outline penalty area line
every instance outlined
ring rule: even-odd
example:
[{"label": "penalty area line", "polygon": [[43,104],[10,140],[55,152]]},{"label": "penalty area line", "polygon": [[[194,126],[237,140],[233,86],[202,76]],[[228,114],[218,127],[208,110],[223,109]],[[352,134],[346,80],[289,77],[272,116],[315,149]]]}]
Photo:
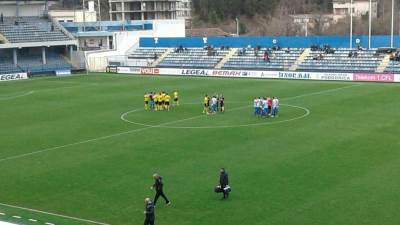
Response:
[{"label": "penalty area line", "polygon": [[0,203],[0,206],[8,207],[11,208],[18,209],[31,212],[43,214],[53,216],[62,218],[67,219],[83,222],[92,224],[105,225],[111,225],[109,224],[92,220],[84,219],[76,217],[69,216],[60,214],[43,211],[40,210],[23,207],[12,205],[8,204]]}]

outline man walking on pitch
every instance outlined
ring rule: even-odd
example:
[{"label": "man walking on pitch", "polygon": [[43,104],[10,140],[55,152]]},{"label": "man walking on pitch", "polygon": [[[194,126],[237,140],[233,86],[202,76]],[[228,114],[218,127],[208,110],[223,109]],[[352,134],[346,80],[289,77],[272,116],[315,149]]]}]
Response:
[{"label": "man walking on pitch", "polygon": [[219,180],[221,190],[222,190],[223,195],[223,199],[224,199],[228,198],[229,194],[230,193],[226,190],[225,189],[229,184],[228,174],[227,173],[224,168],[221,168],[220,173],[220,182]]},{"label": "man walking on pitch", "polygon": [[166,196],[163,191],[163,186],[162,177],[160,175],[156,174],[154,174],[153,177],[155,181],[154,185],[151,188],[151,189],[155,189],[156,193],[154,200],[154,206],[156,205],[157,201],[160,196],[165,200],[167,205],[170,205],[171,203]]},{"label": "man walking on pitch", "polygon": [[145,201],[145,212],[144,210],[145,218],[144,225],[154,225],[155,219],[155,209],[154,205],[151,201],[150,198],[146,198]]}]

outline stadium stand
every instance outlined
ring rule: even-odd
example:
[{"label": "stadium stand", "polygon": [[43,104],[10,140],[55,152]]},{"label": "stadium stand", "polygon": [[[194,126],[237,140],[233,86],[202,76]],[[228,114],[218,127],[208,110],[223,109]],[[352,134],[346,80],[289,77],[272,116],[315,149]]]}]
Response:
[{"label": "stadium stand", "polygon": [[159,56],[164,53],[167,49],[165,48],[138,48],[127,56],[131,59],[154,59],[155,54],[156,55]]},{"label": "stadium stand", "polygon": [[71,70],[72,66],[60,55],[55,53],[48,53],[47,56],[47,60],[46,64],[43,64],[39,55],[35,56],[36,55],[32,55],[20,57],[19,62],[20,67],[23,71],[31,73],[38,73],[53,72],[57,70]]},{"label": "stadium stand", "polygon": [[[220,50],[214,49],[211,52],[205,48],[177,48],[169,54],[156,66],[167,68],[217,68],[218,63],[226,56],[226,62],[222,63],[222,69],[284,70],[289,70],[295,68],[296,71],[347,72],[376,72],[387,54],[379,54],[376,49],[366,50],[335,49],[331,48],[332,52],[327,53],[326,50],[317,50],[311,51],[307,54],[301,54],[306,50],[301,48],[295,49],[284,48],[275,50],[264,48],[260,48],[256,54],[254,48],[244,48],[236,50],[232,56],[228,56],[229,49]],[[131,61],[146,60],[154,60],[156,54],[158,58],[167,51],[167,48],[158,48],[140,47],[127,56]],[[391,61],[384,71],[387,72],[400,72],[400,62]],[[265,60],[264,54],[267,50],[269,60]],[[304,59],[298,60],[300,57],[304,57]],[[143,67],[147,64],[142,63]],[[293,67],[294,63],[297,66]]]},{"label": "stadium stand", "polygon": [[54,26],[52,22],[44,18],[36,17],[4,17],[4,22],[0,24],[0,33],[11,43],[41,42],[58,41],[66,41],[71,39],[65,34],[56,26]]},{"label": "stadium stand", "polygon": [[394,73],[400,73],[400,62],[398,61],[391,61],[387,67],[385,71],[385,72]]},{"label": "stadium stand", "polygon": [[42,57],[39,49],[29,48],[31,49],[22,49],[18,57],[18,61],[17,65],[13,65],[12,52],[8,49],[0,51],[0,74],[5,74],[23,72],[28,72],[29,74],[50,73],[59,70],[70,70],[74,68],[71,65],[62,55],[57,48],[49,49],[46,55],[46,64],[43,64]]},{"label": "stadium stand", "polygon": [[167,56],[160,62],[159,67],[174,68],[214,68],[225,56],[230,50],[209,49],[203,48],[178,48]]},{"label": "stadium stand", "polygon": [[6,50],[0,50],[0,74],[16,73],[23,72],[21,68],[20,68],[16,65],[13,64],[12,58],[12,54],[10,50],[4,49]]},{"label": "stadium stand", "polygon": [[[285,49],[275,50],[275,51],[263,48],[261,48],[256,55],[255,50],[253,49],[247,49],[243,51],[244,49],[238,52],[231,58],[227,62],[223,67],[225,69],[255,69],[278,70],[283,70],[289,68],[296,60],[300,55],[304,49]],[[265,50],[269,52],[269,61],[264,60],[264,54]]]},{"label": "stadium stand", "polygon": [[377,54],[376,49],[366,50],[335,49],[331,49],[335,52],[333,53],[327,53],[323,50],[312,51],[298,67],[298,71],[320,71],[343,72],[375,72],[385,56],[384,54]]}]

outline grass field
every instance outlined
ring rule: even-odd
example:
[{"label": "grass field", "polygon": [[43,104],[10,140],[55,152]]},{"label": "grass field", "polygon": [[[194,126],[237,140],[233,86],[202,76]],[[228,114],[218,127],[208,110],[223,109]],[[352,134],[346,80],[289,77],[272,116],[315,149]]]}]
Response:
[{"label": "grass field", "polygon": [[[144,198],[154,194],[149,188],[153,183],[152,174],[158,171],[164,178],[166,193],[173,202],[171,208],[159,203],[156,209],[156,225],[362,225],[400,225],[400,138],[400,85],[389,84],[241,79],[161,77],[95,74],[87,76],[77,76],[65,78],[40,78],[24,81],[0,83],[0,220],[12,221],[27,225],[48,223],[72,225],[95,223],[59,216],[64,215],[115,225],[143,224]],[[143,92],[179,89],[182,105],[169,112],[147,112],[143,110]],[[282,104],[280,118],[260,119],[252,117],[252,98],[260,95],[279,96]],[[202,98],[205,93],[211,94],[224,93],[227,103],[227,113],[211,116],[202,115]],[[228,200],[224,201],[212,191],[218,180],[218,173],[221,166],[227,167],[233,192]],[[51,215],[13,207],[18,206],[59,214]]]}]

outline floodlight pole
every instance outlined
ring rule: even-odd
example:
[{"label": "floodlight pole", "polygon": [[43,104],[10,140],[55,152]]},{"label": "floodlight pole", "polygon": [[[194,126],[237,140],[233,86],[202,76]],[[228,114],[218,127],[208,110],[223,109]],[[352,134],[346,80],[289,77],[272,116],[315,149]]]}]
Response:
[{"label": "floodlight pole", "polygon": [[305,37],[308,37],[308,22],[306,19],[305,24]]},{"label": "floodlight pole", "polygon": [[371,49],[371,45],[372,31],[372,0],[370,0],[369,5],[369,35],[368,48]]},{"label": "floodlight pole", "polygon": [[236,35],[239,36],[240,35],[240,31],[239,28],[240,30],[239,24],[239,20],[236,16],[235,20],[236,22]]},{"label": "floodlight pole", "polygon": [[98,0],[98,12],[100,19],[98,19],[96,20],[102,21],[101,16],[101,4],[100,0]]},{"label": "floodlight pole", "polygon": [[391,26],[391,48],[395,47],[394,46],[394,0],[392,0],[392,11]]},{"label": "floodlight pole", "polygon": [[352,41],[353,39],[353,0],[350,0],[350,49],[352,49],[353,45]]},{"label": "floodlight pole", "polygon": [[82,4],[83,16],[83,30],[85,33],[86,29],[86,18],[85,15],[86,17],[85,13],[86,15],[85,7],[85,0],[82,0]]}]

